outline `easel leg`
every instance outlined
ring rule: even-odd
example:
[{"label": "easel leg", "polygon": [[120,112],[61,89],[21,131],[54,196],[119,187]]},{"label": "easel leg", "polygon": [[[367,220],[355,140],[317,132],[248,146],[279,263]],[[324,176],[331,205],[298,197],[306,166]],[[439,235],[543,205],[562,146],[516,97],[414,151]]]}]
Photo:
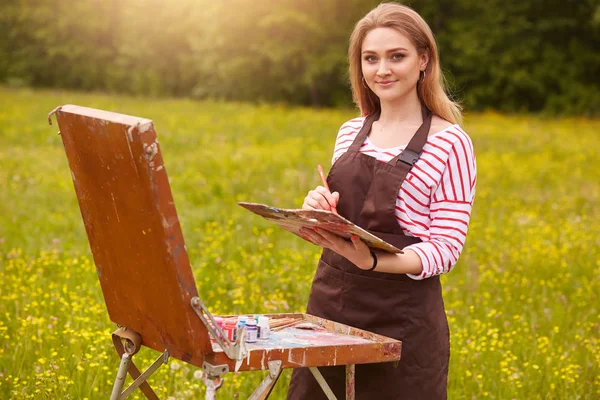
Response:
[{"label": "easel leg", "polygon": [[346,400],[355,400],[355,365],[353,364],[350,364],[346,365]]},{"label": "easel leg", "polygon": [[333,392],[317,367],[309,367],[309,369],[321,387],[323,391],[329,400],[337,400],[337,399]]},{"label": "easel leg", "polygon": [[120,365],[118,370],[116,379],[113,388],[110,400],[118,400],[121,394],[122,389],[124,385],[128,370],[131,360],[130,356],[125,352],[122,356]]},{"label": "easel leg", "polygon": [[[139,351],[141,344],[141,337],[134,331],[123,328],[119,328],[112,334],[112,338],[115,349],[121,358],[121,362],[111,396],[110,400],[119,400],[124,399],[130,395],[132,391],[139,387],[145,397],[149,400],[158,400],[158,397],[152,389],[146,380],[160,365],[167,363],[169,357],[167,349],[163,352],[147,370],[142,374],[132,361],[132,357]],[[134,380],[134,381],[125,391],[121,392],[128,372]]]},{"label": "easel leg", "polygon": [[206,387],[205,400],[216,400],[216,392],[223,384],[224,379],[222,377],[210,378],[204,374],[202,379]]},{"label": "easel leg", "polygon": [[[121,361],[110,399],[111,400],[122,400],[127,398],[135,389],[140,388],[147,399],[152,400],[158,400],[158,396],[154,392],[146,380],[150,376],[163,364],[166,364],[168,360],[168,351],[166,350],[153,362],[154,363],[141,374],[132,360],[132,356],[127,353],[123,353],[121,357]],[[123,391],[122,391],[128,371],[135,380]]]},{"label": "easel leg", "polygon": [[202,378],[203,381],[206,387],[206,391],[205,400],[216,400],[216,392],[223,384],[224,379],[220,376],[227,374],[229,370],[226,364],[215,366],[205,361],[202,368],[204,372]]},{"label": "easel leg", "polygon": [[142,391],[149,400],[159,399],[156,395],[151,389],[146,380],[163,364],[166,364],[168,360],[168,352],[166,349],[165,352],[154,361],[154,363],[138,376],[135,379],[125,391],[121,395],[123,399],[127,398],[134,390],[142,385],[146,384],[152,393]]},{"label": "easel leg", "polygon": [[281,360],[275,361],[269,361],[268,363],[269,373],[260,384],[248,399],[249,400],[266,400],[269,396],[273,388],[277,382],[280,376],[282,371],[281,366]]}]

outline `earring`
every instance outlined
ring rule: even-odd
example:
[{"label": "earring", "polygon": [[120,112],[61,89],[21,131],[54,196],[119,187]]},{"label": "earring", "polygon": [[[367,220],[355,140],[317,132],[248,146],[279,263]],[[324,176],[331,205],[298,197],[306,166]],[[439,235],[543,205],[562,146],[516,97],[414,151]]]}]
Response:
[{"label": "earring", "polygon": [[422,74],[421,78],[420,76],[419,82],[421,82],[421,83],[425,80],[426,74],[425,70],[423,70],[419,72],[423,73]]},{"label": "earring", "polygon": [[367,89],[368,89],[368,85],[367,87],[366,82],[364,76],[363,76],[361,80],[362,81],[362,85]]}]

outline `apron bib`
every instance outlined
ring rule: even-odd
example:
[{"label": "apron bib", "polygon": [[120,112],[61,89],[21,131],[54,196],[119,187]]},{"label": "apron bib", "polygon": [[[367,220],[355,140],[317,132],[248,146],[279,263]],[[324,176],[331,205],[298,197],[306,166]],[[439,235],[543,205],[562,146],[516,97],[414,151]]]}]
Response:
[{"label": "apron bib", "polygon": [[[398,363],[381,363],[356,365],[355,391],[357,400],[384,399],[424,399],[429,400],[446,399],[449,352],[449,333],[439,277],[414,280],[405,275],[362,270],[331,250],[324,249],[315,274],[308,303],[307,313],[403,341],[401,359]],[[379,112],[369,116],[349,149],[334,164],[327,178],[331,191],[338,191],[341,197],[336,209],[341,215],[377,236],[401,249],[411,244],[418,243],[421,239],[404,235],[395,215],[396,199],[404,179],[420,155],[430,129],[432,114],[423,108],[423,123],[404,150],[387,164],[360,152],[360,148],[370,131],[373,122],[379,118]],[[308,399],[313,400],[327,398],[308,368],[294,369],[288,393],[288,400]],[[345,399],[345,367],[319,367],[319,369],[338,399]]]}]

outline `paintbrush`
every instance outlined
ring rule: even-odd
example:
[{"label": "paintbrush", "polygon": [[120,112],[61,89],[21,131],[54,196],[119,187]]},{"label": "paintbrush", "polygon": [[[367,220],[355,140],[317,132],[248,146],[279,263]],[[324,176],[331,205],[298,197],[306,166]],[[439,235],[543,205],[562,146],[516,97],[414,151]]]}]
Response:
[{"label": "paintbrush", "polygon": [[283,318],[272,319],[270,325],[270,326],[275,327],[280,326],[278,325],[286,324],[295,320],[296,319],[292,318],[282,317]]},{"label": "paintbrush", "polygon": [[303,320],[292,320],[294,321],[284,324],[283,324],[271,329],[271,332],[277,332],[284,329],[292,327],[302,321]]},{"label": "paintbrush", "polygon": [[[322,181],[324,187],[331,193],[331,192],[324,174],[322,166],[319,163],[318,166],[318,171]],[[337,214],[337,211],[335,205],[331,204],[330,205],[331,211],[335,214]]]}]

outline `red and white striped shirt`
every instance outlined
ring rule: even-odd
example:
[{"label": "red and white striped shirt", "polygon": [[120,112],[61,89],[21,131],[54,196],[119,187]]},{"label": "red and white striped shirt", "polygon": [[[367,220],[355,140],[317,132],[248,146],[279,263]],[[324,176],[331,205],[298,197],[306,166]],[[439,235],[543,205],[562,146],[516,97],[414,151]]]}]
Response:
[{"label": "red and white striped shirt", "polygon": [[[476,162],[471,138],[456,124],[441,131],[429,135],[421,156],[408,174],[400,189],[396,202],[396,217],[405,235],[422,238],[422,242],[406,247],[416,252],[422,261],[423,271],[420,275],[406,274],[412,278],[418,280],[449,272],[456,263],[465,243],[475,191],[476,179]],[[332,163],[348,150],[363,125],[365,117],[350,120],[342,125],[337,136]],[[373,144],[367,136],[359,151],[387,163],[400,153],[405,146],[382,149]]]}]

